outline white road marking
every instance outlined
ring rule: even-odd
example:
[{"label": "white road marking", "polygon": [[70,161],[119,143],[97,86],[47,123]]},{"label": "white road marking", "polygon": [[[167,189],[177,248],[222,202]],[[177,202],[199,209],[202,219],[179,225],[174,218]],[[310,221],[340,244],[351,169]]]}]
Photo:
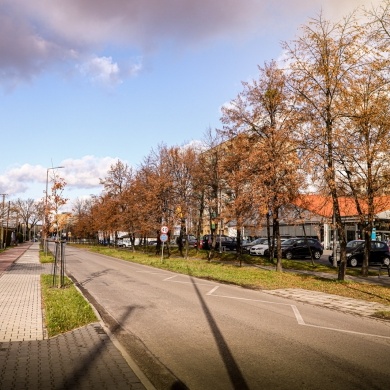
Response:
[{"label": "white road marking", "polygon": [[[205,295],[222,298],[257,302],[276,305],[289,306],[292,308],[294,314],[298,324],[302,326],[312,327],[314,328],[339,332],[352,334],[371,337],[376,337],[384,339],[390,340],[390,336],[385,336],[379,335],[353,331],[345,330],[337,328],[326,327],[317,325],[306,324],[298,309],[295,305],[283,303],[277,303],[263,300],[224,295],[214,294],[214,293],[220,286],[215,284],[215,287],[205,294]],[[195,284],[191,282],[172,280],[180,276],[184,276],[182,275],[174,275],[162,280],[170,282],[185,284]],[[140,273],[158,274],[163,275],[163,272],[141,271],[136,271]],[[204,285],[208,286],[213,284],[210,283],[195,283],[197,285]]]},{"label": "white road marking", "polygon": [[175,275],[170,277],[169,277],[165,279],[162,280],[164,281],[169,281],[177,277],[178,276],[180,275]]},{"label": "white road marking", "polygon": [[215,286],[212,290],[207,293],[206,295],[212,295],[219,287],[220,286]]},{"label": "white road marking", "polygon": [[298,309],[295,305],[291,305],[291,306],[296,318],[299,325],[306,325]]},{"label": "white road marking", "polygon": [[389,336],[385,336],[373,334],[366,333],[353,331],[340,329],[333,328],[320,326],[317,325],[303,324],[308,327],[313,327],[315,328],[328,330],[341,332],[346,333],[354,334],[359,335],[374,337],[382,338],[390,340],[390,338]]}]

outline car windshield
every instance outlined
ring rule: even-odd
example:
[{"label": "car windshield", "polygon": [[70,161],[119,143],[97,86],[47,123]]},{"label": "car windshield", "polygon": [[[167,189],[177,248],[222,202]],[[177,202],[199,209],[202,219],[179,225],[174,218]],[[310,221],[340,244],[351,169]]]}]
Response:
[{"label": "car windshield", "polygon": [[256,240],[250,242],[249,244],[251,245],[255,245],[264,243],[267,240],[264,238],[259,238],[255,239]]},{"label": "car windshield", "polygon": [[283,246],[284,245],[291,245],[295,243],[295,240],[291,239],[286,239],[288,240],[282,241]]}]

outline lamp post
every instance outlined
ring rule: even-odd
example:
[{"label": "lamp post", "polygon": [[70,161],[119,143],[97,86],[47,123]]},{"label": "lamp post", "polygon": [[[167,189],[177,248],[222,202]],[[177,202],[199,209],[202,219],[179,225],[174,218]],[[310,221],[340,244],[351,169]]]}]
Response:
[{"label": "lamp post", "polygon": [[47,226],[48,222],[48,210],[47,206],[48,202],[48,189],[49,175],[49,171],[52,170],[58,169],[65,168],[64,166],[56,166],[58,167],[53,167],[47,168],[46,183],[45,200],[44,219],[44,250],[46,255],[47,253],[47,246],[48,228]]},{"label": "lamp post", "polygon": [[1,195],[3,199],[2,202],[1,221],[1,234],[0,238],[1,244],[1,249],[4,249],[6,245],[3,243],[6,243],[6,236],[4,240],[4,224],[5,206],[5,198],[7,194],[0,194]]}]

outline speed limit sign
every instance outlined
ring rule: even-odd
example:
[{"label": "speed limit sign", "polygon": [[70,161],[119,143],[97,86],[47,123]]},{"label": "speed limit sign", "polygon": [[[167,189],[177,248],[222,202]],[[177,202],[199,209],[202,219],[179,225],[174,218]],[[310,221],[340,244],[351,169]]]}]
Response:
[{"label": "speed limit sign", "polygon": [[162,226],[161,229],[161,233],[166,234],[167,234],[169,230],[167,226]]}]

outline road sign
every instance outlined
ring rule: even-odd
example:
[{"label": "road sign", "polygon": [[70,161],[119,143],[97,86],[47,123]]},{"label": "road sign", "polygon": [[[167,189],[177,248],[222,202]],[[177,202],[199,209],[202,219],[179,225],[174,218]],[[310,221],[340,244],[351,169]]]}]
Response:
[{"label": "road sign", "polygon": [[168,233],[169,229],[167,226],[162,226],[161,229],[161,233],[166,234]]},{"label": "road sign", "polygon": [[160,239],[162,242],[166,242],[168,239],[168,235],[163,233],[163,234],[160,235]]}]

